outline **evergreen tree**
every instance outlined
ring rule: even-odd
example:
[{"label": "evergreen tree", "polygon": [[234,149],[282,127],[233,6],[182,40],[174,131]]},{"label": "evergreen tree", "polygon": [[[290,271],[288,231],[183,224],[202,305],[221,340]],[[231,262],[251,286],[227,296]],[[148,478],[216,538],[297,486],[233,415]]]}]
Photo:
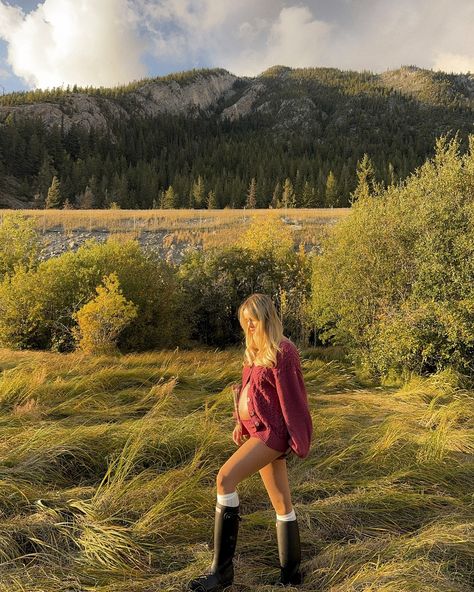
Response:
[{"label": "evergreen tree", "polygon": [[98,196],[99,198],[99,186],[96,175],[91,175],[88,180],[87,186],[88,185],[93,195],[94,206],[97,206],[99,201]]},{"label": "evergreen tree", "polygon": [[302,192],[302,207],[307,208],[313,208],[317,207],[316,200],[316,195],[314,187],[310,185],[309,181],[305,181]]},{"label": "evergreen tree", "polygon": [[159,192],[159,196],[158,201],[160,210],[161,209],[163,209],[164,205],[164,200],[165,192],[164,190],[160,190]]},{"label": "evergreen tree", "polygon": [[328,174],[326,182],[325,199],[326,207],[337,207],[338,203],[338,192],[336,179],[334,174],[331,169]]},{"label": "evergreen tree", "polygon": [[295,182],[294,184],[295,202],[295,206],[293,207],[301,207],[302,200],[303,186],[303,178],[300,169],[298,168],[296,172]]},{"label": "evergreen tree", "polygon": [[72,180],[70,176],[67,176],[60,179],[61,190],[61,194],[64,199],[68,198],[73,208],[74,194],[75,194],[74,187]]},{"label": "evergreen tree", "polygon": [[246,203],[245,207],[249,209],[255,209],[257,205],[257,183],[255,177],[253,177],[248,187]]},{"label": "evergreen tree", "polygon": [[193,184],[192,191],[193,203],[196,208],[200,208],[204,206],[205,198],[205,187],[204,183],[203,178],[199,175],[197,180]]},{"label": "evergreen tree", "polygon": [[127,208],[129,201],[129,185],[127,175],[126,173],[122,173],[120,176],[117,172],[114,176],[112,188],[112,201],[113,201],[120,205],[121,208]]},{"label": "evergreen tree", "polygon": [[165,209],[174,209],[176,206],[176,199],[177,197],[175,193],[174,188],[170,185],[166,191],[164,192],[162,206]]},{"label": "evergreen tree", "polygon": [[208,206],[207,204],[208,209],[218,209],[218,205],[215,191],[211,190],[208,192],[207,201]]},{"label": "evergreen tree", "polygon": [[281,202],[282,198],[282,192],[281,185],[279,181],[278,180],[273,191],[271,203],[271,208],[276,208],[280,207]]},{"label": "evergreen tree", "polygon": [[291,180],[287,177],[285,180],[282,195],[282,200],[281,206],[287,208],[294,208],[296,203],[295,193],[293,187]]},{"label": "evergreen tree", "polygon": [[355,191],[351,193],[351,204],[362,196],[366,197],[372,194],[375,188],[375,171],[370,157],[365,152],[363,156],[358,162],[356,172],[358,183]]},{"label": "evergreen tree", "polygon": [[46,201],[46,197],[53,178],[57,173],[55,169],[52,165],[50,156],[46,154],[43,159],[41,167],[38,173],[37,182],[37,193],[39,193],[38,203],[42,201],[43,203]]},{"label": "evergreen tree", "polygon": [[60,182],[55,175],[52,180],[51,185],[48,190],[45,207],[49,209],[54,208],[59,208],[61,204]]},{"label": "evergreen tree", "polygon": [[93,193],[90,187],[86,185],[84,192],[80,194],[77,198],[77,207],[81,209],[94,209],[95,198]]}]

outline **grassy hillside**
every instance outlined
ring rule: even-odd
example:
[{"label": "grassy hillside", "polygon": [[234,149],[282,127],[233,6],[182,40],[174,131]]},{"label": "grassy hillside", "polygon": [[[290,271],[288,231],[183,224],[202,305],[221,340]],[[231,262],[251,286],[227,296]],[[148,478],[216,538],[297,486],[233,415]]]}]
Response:
[{"label": "grassy hillside", "polygon": [[[90,590],[103,592],[176,591],[210,564],[216,476],[219,467],[236,448],[231,438],[233,424],[230,384],[240,378],[241,351],[165,351],[114,357],[95,357],[0,349],[0,592],[76,592]],[[303,368],[315,429],[311,453],[305,461],[292,456],[288,464],[294,504],[300,521],[305,578],[302,591],[470,591],[474,585],[473,431],[474,391],[462,389],[459,377],[449,371],[422,379],[415,376],[405,385],[385,386],[366,384],[334,349],[302,351]],[[271,590],[264,584],[279,572],[273,511],[258,473],[238,486],[243,516],[237,549],[235,590]]]}]

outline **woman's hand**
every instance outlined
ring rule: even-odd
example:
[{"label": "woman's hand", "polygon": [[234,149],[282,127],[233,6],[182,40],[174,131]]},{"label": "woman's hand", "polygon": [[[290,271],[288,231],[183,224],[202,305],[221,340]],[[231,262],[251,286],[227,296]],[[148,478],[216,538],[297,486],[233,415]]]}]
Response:
[{"label": "woman's hand", "polygon": [[240,423],[239,423],[234,428],[232,437],[234,442],[237,446],[239,446],[243,443],[242,430]]}]

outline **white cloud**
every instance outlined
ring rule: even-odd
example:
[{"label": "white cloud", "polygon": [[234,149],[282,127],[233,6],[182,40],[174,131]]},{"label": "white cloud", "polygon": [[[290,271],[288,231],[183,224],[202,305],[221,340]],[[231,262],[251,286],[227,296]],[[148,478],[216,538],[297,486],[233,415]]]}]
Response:
[{"label": "white cloud", "polygon": [[147,30],[154,55],[159,60],[169,59],[176,63],[192,63],[196,61],[212,66],[228,67],[228,57],[239,53],[242,44],[249,41],[249,37],[245,38],[245,33],[253,32],[253,40],[259,42],[263,30],[269,26],[266,16],[274,12],[282,0],[238,0],[162,0],[158,2],[154,0],[134,0],[137,12],[141,17],[143,29]]},{"label": "white cloud", "polygon": [[19,26],[22,20],[23,12],[21,8],[12,6],[3,2],[0,2],[0,35],[7,35],[9,30],[11,30]]},{"label": "white cloud", "polygon": [[471,30],[474,19],[474,1],[465,0],[417,0],[265,0],[45,0],[29,14],[0,0],[0,37],[8,42],[8,62],[14,73],[33,86],[48,86],[72,83],[110,86],[146,76],[142,60],[146,54],[155,62],[155,73],[188,69],[199,65],[223,67],[239,75],[256,75],[272,65],[335,67],[345,69],[381,71],[408,63],[429,68],[457,71],[474,70],[474,37]]},{"label": "white cloud", "polygon": [[474,45],[471,30],[474,19],[474,4],[469,0],[457,0],[455,9],[450,1],[444,0],[336,0],[258,0],[135,0],[153,40],[153,50],[157,59],[171,59],[184,65],[198,62],[212,66],[220,66],[240,75],[255,75],[272,65],[337,67],[344,69],[381,71],[407,64],[413,64],[429,68],[438,66],[439,56],[450,53],[468,57],[474,55]]},{"label": "white cloud", "polygon": [[241,53],[230,60],[230,68],[238,74],[257,75],[270,66],[278,64],[294,67],[302,67],[320,65],[325,65],[321,62],[333,27],[328,23],[314,19],[310,10],[305,6],[283,7],[277,18],[270,25],[265,33],[264,46],[245,48]]},{"label": "white cloud", "polygon": [[9,6],[0,0],[0,35],[8,44],[8,61],[15,75],[33,87],[49,87],[70,84],[104,86],[112,86],[145,76],[147,71],[139,59],[146,46],[137,33],[137,17],[127,0],[46,0],[33,11],[25,15],[20,8]]}]

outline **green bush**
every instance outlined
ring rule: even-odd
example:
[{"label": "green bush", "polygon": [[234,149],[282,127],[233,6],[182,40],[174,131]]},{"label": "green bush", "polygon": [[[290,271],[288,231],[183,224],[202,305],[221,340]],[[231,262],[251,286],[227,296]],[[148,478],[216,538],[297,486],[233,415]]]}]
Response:
[{"label": "green bush", "polygon": [[21,264],[14,273],[6,275],[0,285],[0,346],[18,349],[41,347],[47,340],[43,299],[44,291],[37,273],[33,271],[29,271]]},{"label": "green bush", "polygon": [[234,247],[210,249],[206,252],[188,252],[180,266],[179,274],[188,300],[194,307],[192,318],[192,338],[210,345],[221,346],[235,343],[241,331],[236,314],[239,304],[252,292],[262,292],[270,295],[280,311],[286,334],[297,340],[305,339],[307,335],[307,323],[305,319],[305,306],[310,294],[311,267],[304,251],[294,252],[292,234],[281,221],[269,219],[264,228],[259,228],[257,222],[253,222]]},{"label": "green bush", "polygon": [[137,241],[130,240],[124,243],[111,238],[104,245],[88,239],[76,252],[69,252],[41,263],[36,270],[28,272],[21,270],[0,284],[0,345],[5,347],[51,349],[58,351],[71,351],[75,345],[72,330],[75,324],[73,314],[96,295],[96,287],[101,283],[103,276],[116,271],[125,298],[137,305],[138,315],[135,322],[125,328],[120,335],[117,344],[122,351],[141,351],[154,348],[173,347],[186,341],[188,329],[187,311],[175,272],[166,262],[153,258],[142,251]]},{"label": "green bush", "polygon": [[355,202],[348,217],[340,221],[323,240],[322,253],[313,259],[311,314],[321,340],[346,346],[353,361],[376,375],[411,370],[423,373],[441,370],[449,365],[462,372],[473,374],[474,367],[474,135],[469,137],[469,150],[461,156],[458,136],[448,140],[445,136],[437,139],[435,155],[400,185],[381,188]]},{"label": "green bush", "polygon": [[39,262],[39,257],[42,247],[42,242],[35,225],[34,219],[19,212],[7,212],[1,215],[0,230],[0,280],[6,275],[14,272],[16,266],[22,265],[28,269],[35,268]]}]

